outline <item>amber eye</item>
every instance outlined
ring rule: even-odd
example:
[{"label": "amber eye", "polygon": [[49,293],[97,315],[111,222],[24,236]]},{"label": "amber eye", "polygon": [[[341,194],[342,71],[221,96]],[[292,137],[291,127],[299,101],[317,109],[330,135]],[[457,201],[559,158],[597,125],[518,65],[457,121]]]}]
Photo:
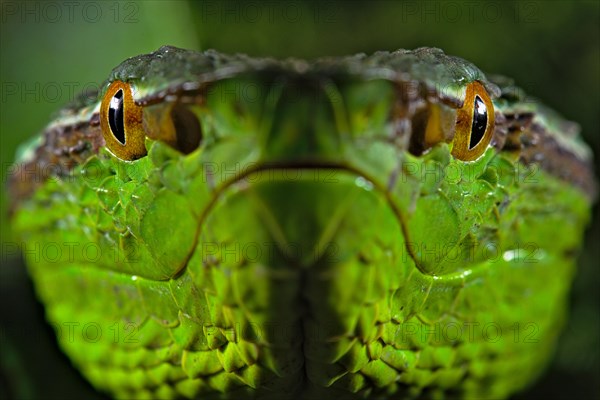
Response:
[{"label": "amber eye", "polygon": [[101,104],[100,113],[100,119],[101,127],[104,139],[108,148],[114,155],[123,160],[133,160],[146,156],[145,137],[142,120],[142,107],[136,104],[133,99],[132,87],[128,84],[120,81],[115,81],[109,87],[105,94]]},{"label": "amber eye", "polygon": [[455,129],[455,134],[453,142],[452,153],[455,158],[465,161],[471,161],[476,159],[482,155],[491,141],[494,131],[494,111],[492,102],[484,87],[480,82],[474,81],[467,87],[465,99],[463,106],[457,111],[457,115]]}]

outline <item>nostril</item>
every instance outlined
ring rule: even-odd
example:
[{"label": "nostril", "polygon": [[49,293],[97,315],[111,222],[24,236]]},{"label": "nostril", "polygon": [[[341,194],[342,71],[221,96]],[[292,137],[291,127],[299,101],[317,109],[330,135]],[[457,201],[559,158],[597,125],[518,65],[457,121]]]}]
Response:
[{"label": "nostril", "polygon": [[415,156],[420,156],[428,150],[438,144],[444,142],[449,143],[452,139],[454,135],[454,129],[456,117],[456,111],[440,103],[426,103],[426,105],[415,110],[410,121],[411,131],[408,151]]},{"label": "nostril", "polygon": [[416,156],[421,156],[427,148],[425,141],[425,135],[430,113],[428,108],[424,107],[423,109],[417,110],[413,116],[411,123],[411,128],[409,147],[408,149],[410,153]]},{"label": "nostril", "polygon": [[202,130],[199,119],[197,117],[188,107],[182,104],[175,104],[171,110],[171,116],[176,135],[176,146],[178,150],[185,154],[189,154],[200,146],[202,139]]}]

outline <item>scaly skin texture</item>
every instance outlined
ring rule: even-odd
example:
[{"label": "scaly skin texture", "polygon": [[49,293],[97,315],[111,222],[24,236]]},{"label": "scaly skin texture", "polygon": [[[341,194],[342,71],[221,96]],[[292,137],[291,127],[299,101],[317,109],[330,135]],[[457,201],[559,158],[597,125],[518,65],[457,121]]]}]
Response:
[{"label": "scaly skin texture", "polygon": [[[354,79],[335,73],[326,88],[302,85],[289,89],[274,88],[273,81],[251,71],[211,80],[211,88],[193,108],[203,128],[203,144],[186,156],[159,141],[147,139],[148,156],[125,163],[103,148],[63,175],[50,177],[15,208],[13,223],[26,244],[25,255],[39,295],[62,348],[93,385],[119,398],[399,398],[506,397],[525,386],[543,371],[565,319],[566,302],[584,227],[589,218],[590,197],[579,187],[537,166],[519,163],[519,153],[490,146],[479,160],[467,163],[453,158],[448,143],[439,143],[422,155],[409,154],[405,144],[391,141],[397,127],[389,117],[396,101],[396,86],[388,79]],[[466,61],[461,80],[448,73],[449,63],[406,73],[420,81],[450,76],[452,93],[461,93],[461,85],[485,77]],[[131,65],[146,66],[149,60],[129,60],[113,77],[148,75],[148,69],[132,73]],[[155,91],[166,90],[175,77],[160,75]],[[257,87],[256,96],[236,96],[236,89]],[[149,89],[140,89],[140,99],[154,94]],[[381,62],[416,65],[414,60]]]}]

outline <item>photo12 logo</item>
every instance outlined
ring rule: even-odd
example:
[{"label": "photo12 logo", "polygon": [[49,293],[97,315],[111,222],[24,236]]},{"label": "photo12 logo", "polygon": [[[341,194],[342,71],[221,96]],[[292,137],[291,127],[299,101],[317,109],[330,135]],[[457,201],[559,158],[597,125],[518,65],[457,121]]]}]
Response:
[{"label": "photo12 logo", "polygon": [[398,324],[395,332],[395,338],[405,343],[428,343],[432,342],[441,343],[472,343],[479,342],[496,343],[502,341],[509,341],[515,343],[529,343],[534,344],[539,342],[540,338],[540,329],[538,324],[533,322],[523,322],[517,321],[513,323],[502,323],[493,321],[483,322],[474,321],[434,323],[432,324],[425,324],[421,322],[413,322],[410,321]]},{"label": "photo12 logo", "polygon": [[15,82],[7,81],[1,83],[1,99],[2,103],[13,102],[11,103],[19,102],[24,104],[39,103],[43,103],[64,104],[74,100],[81,92],[83,96],[88,96],[92,99],[95,99],[100,88],[99,82],[86,82],[86,83],[66,81],[62,82],[51,81],[47,82]]},{"label": "photo12 logo", "polygon": [[139,4],[131,1],[122,2],[117,1],[4,1],[1,4],[1,19],[2,23],[83,23],[96,23],[107,20],[116,23],[139,23]]},{"label": "photo12 logo", "polygon": [[429,0],[421,1],[413,0],[401,2],[401,12],[400,21],[404,23],[416,21],[423,23],[441,22],[454,23],[497,23],[503,20],[516,24],[521,23],[525,24],[538,22],[542,3],[537,1],[524,1],[516,2],[494,1],[479,2],[475,1],[447,1]]},{"label": "photo12 logo", "polygon": [[139,261],[139,251],[138,246],[134,243],[125,243],[118,245],[107,246],[91,241],[66,241],[62,242],[54,241],[33,241],[29,242],[3,242],[1,246],[1,258],[4,263],[11,259],[22,255],[31,262],[37,263],[56,264],[68,264],[81,262],[88,263],[95,263],[102,261],[114,263],[135,263]]}]

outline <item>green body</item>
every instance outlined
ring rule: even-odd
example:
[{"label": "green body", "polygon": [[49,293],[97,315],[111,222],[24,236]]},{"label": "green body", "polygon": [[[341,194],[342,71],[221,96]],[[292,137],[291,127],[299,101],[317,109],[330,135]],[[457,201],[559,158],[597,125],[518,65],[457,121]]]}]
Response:
[{"label": "green body", "polygon": [[[583,231],[589,217],[590,197],[581,188],[533,164],[526,168],[515,155],[490,146],[479,160],[467,163],[453,158],[448,143],[440,143],[420,156],[389,140],[396,126],[389,121],[398,88],[387,72],[397,67],[428,87],[444,87],[444,95],[460,103],[466,83],[477,79],[499,92],[473,65],[449,63],[447,56],[418,61],[409,55],[355,72],[346,67],[305,72],[299,67],[281,67],[279,74],[261,72],[261,65],[231,72],[216,63],[206,67],[188,52],[158,68],[146,60],[128,60],[111,78],[126,79],[139,89],[139,99],[178,85],[205,70],[212,76],[203,102],[192,107],[203,128],[203,144],[186,156],[158,141],[147,140],[148,156],[132,162],[121,161],[104,149],[75,166],[68,175],[50,177],[14,209],[13,224],[24,240],[24,252],[37,290],[64,351],[93,385],[120,398],[382,398],[505,397],[525,386],[544,370],[565,319],[566,303]],[[584,145],[556,131],[555,117],[539,114],[537,121],[578,157],[585,153]],[[497,98],[497,112],[537,108],[521,99]],[[301,85],[273,79],[306,77]],[[90,115],[96,104],[91,101],[81,115]]]}]

